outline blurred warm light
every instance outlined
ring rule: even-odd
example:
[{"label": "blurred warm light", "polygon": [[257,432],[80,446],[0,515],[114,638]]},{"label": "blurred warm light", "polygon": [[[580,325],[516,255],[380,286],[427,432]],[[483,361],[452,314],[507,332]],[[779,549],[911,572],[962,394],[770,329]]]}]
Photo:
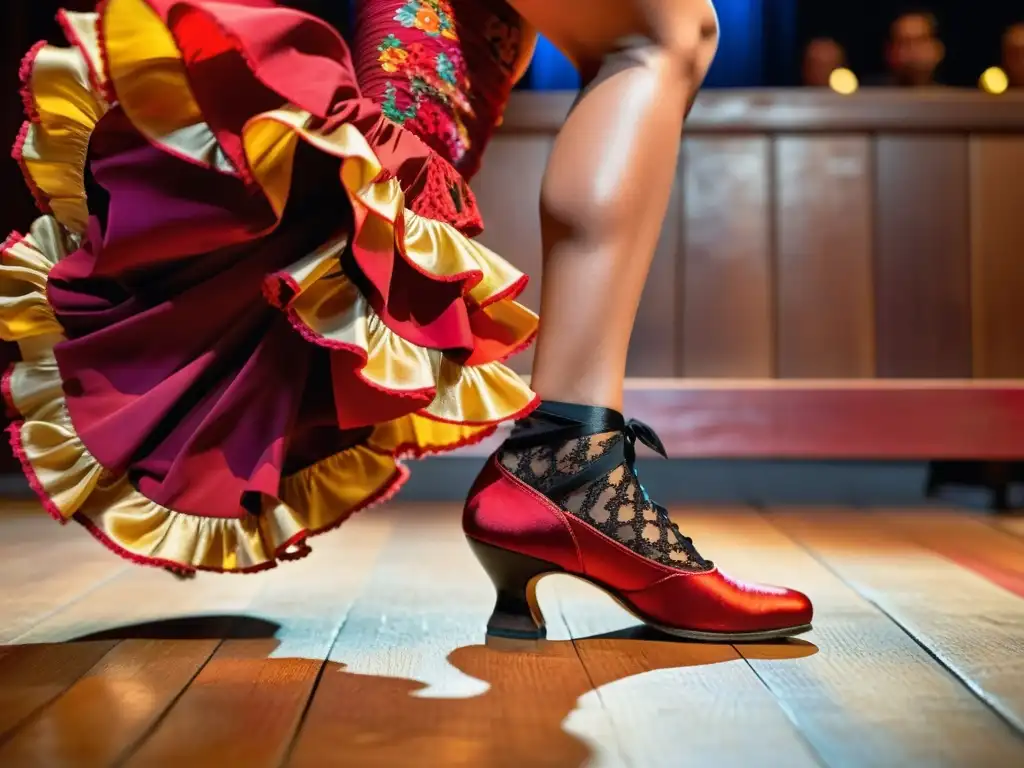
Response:
[{"label": "blurred warm light", "polygon": [[850,95],[854,93],[858,90],[859,84],[857,77],[852,71],[846,68],[838,68],[829,75],[829,87],[834,91],[843,95]]},{"label": "blurred warm light", "polygon": [[1009,88],[1009,82],[1007,74],[999,67],[994,66],[986,70],[981,76],[979,80],[979,87],[986,92],[992,94],[1002,94]]}]

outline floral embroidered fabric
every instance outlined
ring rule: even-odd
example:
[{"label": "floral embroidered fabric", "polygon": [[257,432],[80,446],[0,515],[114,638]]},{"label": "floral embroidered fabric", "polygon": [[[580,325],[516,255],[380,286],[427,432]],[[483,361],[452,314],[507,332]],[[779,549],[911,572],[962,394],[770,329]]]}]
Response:
[{"label": "floral embroidered fabric", "polygon": [[476,172],[484,148],[500,119],[513,84],[512,80],[521,42],[521,22],[519,16],[501,0],[370,0],[361,5],[355,38],[356,65],[364,95],[380,102],[387,118],[418,135],[467,178]]}]

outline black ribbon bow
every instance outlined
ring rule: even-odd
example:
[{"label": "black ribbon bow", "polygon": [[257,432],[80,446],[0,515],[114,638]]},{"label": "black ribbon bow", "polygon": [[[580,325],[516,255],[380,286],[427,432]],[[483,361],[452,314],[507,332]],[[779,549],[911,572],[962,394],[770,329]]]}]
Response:
[{"label": "black ribbon bow", "polygon": [[636,457],[635,445],[638,441],[664,458],[668,458],[667,451],[661,440],[652,427],[637,419],[629,419],[626,423],[624,431],[628,448],[627,453],[627,459],[632,467]]},{"label": "black ribbon bow", "polygon": [[[664,458],[668,458],[667,451],[662,441],[652,427],[637,419],[628,419],[624,429],[627,464],[639,482],[638,472],[635,466],[636,456],[635,443],[640,442]],[[648,495],[647,499],[653,506],[660,518],[669,525],[679,540],[687,547],[692,547],[692,540],[681,533],[675,522],[671,520],[669,513],[666,507],[651,500]],[[646,490],[641,483],[641,488],[646,497]]]}]

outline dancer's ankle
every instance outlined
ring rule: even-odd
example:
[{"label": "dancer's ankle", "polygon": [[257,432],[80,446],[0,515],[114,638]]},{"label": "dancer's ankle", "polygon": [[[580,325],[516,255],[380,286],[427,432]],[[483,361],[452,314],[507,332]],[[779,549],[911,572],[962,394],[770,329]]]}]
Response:
[{"label": "dancer's ankle", "polygon": [[599,387],[583,382],[574,383],[563,386],[552,387],[547,385],[537,386],[535,381],[531,381],[531,385],[536,393],[540,396],[542,405],[546,403],[559,404],[557,403],[588,407],[603,408],[623,412],[623,388],[621,384],[611,387]]}]

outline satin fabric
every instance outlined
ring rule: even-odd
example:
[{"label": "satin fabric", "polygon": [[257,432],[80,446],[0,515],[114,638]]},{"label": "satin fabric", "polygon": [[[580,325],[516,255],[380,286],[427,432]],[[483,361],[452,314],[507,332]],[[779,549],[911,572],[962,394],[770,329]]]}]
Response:
[{"label": "satin fabric", "polygon": [[[416,136],[393,125],[360,92],[346,45],[331,28],[311,17],[262,1],[108,0],[96,14],[61,14],[71,48],[35,47],[22,68],[27,116],[15,153],[44,213],[26,236],[7,240],[0,269],[0,338],[19,344],[21,359],[4,378],[5,399],[21,419],[11,427],[11,441],[30,481],[54,518],[79,521],[112,550],[135,561],[180,570],[252,571],[306,553],[308,536],[337,526],[354,512],[394,495],[408,473],[399,459],[452,449],[487,436],[501,421],[529,412],[537,400],[502,361],[531,341],[537,318],[514,301],[526,277],[465,235],[474,230],[471,194],[448,164]],[[461,212],[430,217],[444,206],[422,202],[440,183],[462,195]]]}]

